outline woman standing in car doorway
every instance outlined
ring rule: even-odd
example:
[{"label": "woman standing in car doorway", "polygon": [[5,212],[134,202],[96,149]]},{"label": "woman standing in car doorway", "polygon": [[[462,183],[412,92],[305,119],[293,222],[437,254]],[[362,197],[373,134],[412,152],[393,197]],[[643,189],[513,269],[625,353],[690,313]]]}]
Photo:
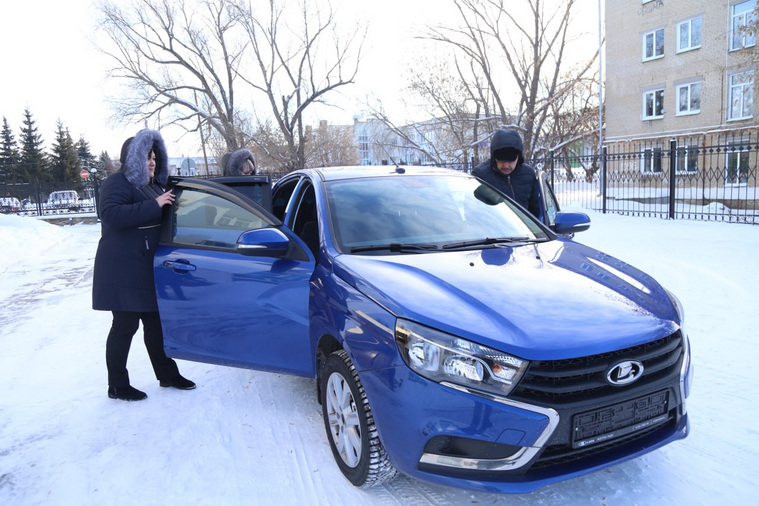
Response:
[{"label": "woman standing in car doorway", "polygon": [[142,321],[145,343],[151,363],[160,386],[187,390],[195,388],[195,384],[180,375],[175,361],[166,356],[163,346],[164,342],[154,285],[153,259],[160,236],[162,207],[174,203],[174,194],[164,189],[169,175],[167,151],[160,133],[154,130],[144,129],[125,142],[121,151],[121,169],[108,177],[103,184],[99,200],[99,213],[102,225],[102,234],[96,254],[93,278],[93,310],[110,310],[114,316],[106,344],[106,363],[108,371],[108,397],[115,399],[134,401],[145,399],[147,395],[131,386],[126,364],[132,339]]}]

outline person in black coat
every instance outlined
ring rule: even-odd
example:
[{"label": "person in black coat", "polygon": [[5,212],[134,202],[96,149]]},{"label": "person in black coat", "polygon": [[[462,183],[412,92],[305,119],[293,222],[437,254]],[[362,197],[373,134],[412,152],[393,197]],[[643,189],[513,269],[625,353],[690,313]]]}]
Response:
[{"label": "person in black coat", "polygon": [[538,218],[540,214],[539,193],[535,170],[524,162],[522,138],[516,130],[499,129],[492,135],[490,147],[491,155],[489,159],[475,167],[472,173],[477,177],[493,186],[514,200]]},{"label": "person in black coat", "polygon": [[195,388],[195,384],[180,375],[177,364],[165,354],[163,337],[154,284],[153,260],[160,236],[162,206],[173,204],[174,194],[165,190],[169,173],[167,152],[161,134],[154,130],[144,129],[125,142],[121,151],[121,169],[107,177],[102,186],[99,198],[99,212],[102,228],[101,236],[96,253],[93,277],[93,309],[111,311],[113,315],[112,325],[106,343],[106,362],[108,373],[108,397],[132,401],[145,399],[147,395],[131,386],[126,365],[132,339],[142,321],[146,348],[157,379],[161,387],[173,387],[186,390]]},{"label": "person in black coat", "polygon": [[256,173],[255,161],[251,151],[245,148],[241,148],[231,153],[227,153],[222,157],[223,175],[226,176],[252,175]]}]

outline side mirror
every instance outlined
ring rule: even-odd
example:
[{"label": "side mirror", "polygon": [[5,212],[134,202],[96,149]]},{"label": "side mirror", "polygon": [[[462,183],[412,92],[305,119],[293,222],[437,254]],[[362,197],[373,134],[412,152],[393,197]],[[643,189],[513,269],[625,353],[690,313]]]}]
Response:
[{"label": "side mirror", "polygon": [[558,234],[571,234],[587,230],[590,226],[590,219],[585,213],[563,212],[558,212],[555,217],[553,229]]},{"label": "side mirror", "polygon": [[241,253],[248,256],[281,257],[285,256],[289,250],[290,244],[289,238],[281,231],[275,228],[264,228],[260,229],[250,230],[241,234],[237,241],[237,250]]}]

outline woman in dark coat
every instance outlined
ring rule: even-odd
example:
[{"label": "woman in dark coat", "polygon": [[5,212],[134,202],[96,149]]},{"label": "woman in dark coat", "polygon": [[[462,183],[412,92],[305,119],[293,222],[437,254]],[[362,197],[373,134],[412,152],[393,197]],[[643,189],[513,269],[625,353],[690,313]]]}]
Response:
[{"label": "woman in dark coat", "polygon": [[252,152],[245,148],[241,148],[231,153],[226,153],[222,158],[223,176],[231,176],[252,175],[256,173],[255,161]]},{"label": "woman in dark coat", "polygon": [[108,372],[108,397],[132,401],[145,399],[147,395],[131,386],[126,365],[132,339],[142,321],[146,347],[157,379],[161,387],[173,387],[185,390],[195,388],[195,384],[180,375],[175,361],[166,356],[163,346],[163,338],[154,284],[153,259],[160,235],[162,207],[174,203],[174,194],[165,190],[169,172],[165,144],[159,132],[145,128],[124,143],[121,153],[121,170],[109,176],[103,184],[99,198],[99,213],[102,225],[102,233],[95,259],[93,286],[93,309],[111,311],[114,316],[106,344],[106,361]]}]

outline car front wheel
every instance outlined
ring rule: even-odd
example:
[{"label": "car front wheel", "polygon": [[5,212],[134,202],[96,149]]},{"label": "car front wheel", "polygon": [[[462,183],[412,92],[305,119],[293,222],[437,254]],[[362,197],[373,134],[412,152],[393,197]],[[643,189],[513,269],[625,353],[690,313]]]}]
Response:
[{"label": "car front wheel", "polygon": [[321,378],[322,408],[326,431],[335,460],[346,478],[357,487],[368,487],[389,481],[396,476],[397,472],[388,459],[383,446],[379,438],[367,397],[354,366],[344,350],[338,350],[330,355],[326,360]]}]

